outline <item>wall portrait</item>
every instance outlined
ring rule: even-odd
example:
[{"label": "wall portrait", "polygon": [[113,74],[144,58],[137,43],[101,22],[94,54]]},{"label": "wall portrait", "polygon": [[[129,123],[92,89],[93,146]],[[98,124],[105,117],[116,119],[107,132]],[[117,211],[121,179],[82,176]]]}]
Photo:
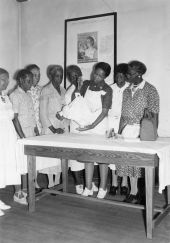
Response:
[{"label": "wall portrait", "polygon": [[106,62],[110,64],[112,68],[111,73],[107,78],[106,81],[108,84],[113,82],[113,71],[117,61],[117,12],[108,13],[97,15],[88,16],[70,19],[65,19],[64,52],[64,75],[65,87],[67,86],[66,79],[66,66],[74,64],[80,67],[83,74],[83,80],[90,80],[91,75],[94,65],[98,62]]},{"label": "wall portrait", "polygon": [[98,45],[97,32],[86,32],[88,33],[83,33],[77,34],[77,63],[95,62],[99,61],[98,60]]}]

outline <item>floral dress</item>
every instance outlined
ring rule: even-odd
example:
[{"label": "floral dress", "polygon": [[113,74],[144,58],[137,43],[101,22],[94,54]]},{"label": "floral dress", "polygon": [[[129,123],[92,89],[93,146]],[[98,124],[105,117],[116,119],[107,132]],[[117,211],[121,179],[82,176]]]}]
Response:
[{"label": "floral dress", "polygon": [[39,113],[40,109],[40,95],[42,88],[43,87],[41,87],[37,85],[38,86],[33,87],[32,85],[31,89],[27,92],[30,93],[31,97],[32,97],[34,109],[36,122],[37,128],[38,126],[39,133],[41,133],[42,126],[41,126]]},{"label": "floral dress", "polygon": [[[158,114],[159,112],[159,96],[157,91],[155,87],[146,81],[143,80],[139,85],[138,87],[134,88],[133,85],[132,85],[125,89],[124,93],[123,94],[122,113],[122,117],[125,122],[127,122],[127,124],[124,129],[122,133],[125,137],[129,137],[135,138],[139,136],[140,126],[140,122],[143,117],[145,108],[146,108],[151,112]],[[131,166],[116,166],[117,174],[117,175],[122,176],[138,177],[136,178],[143,177],[144,171],[143,169]]]}]

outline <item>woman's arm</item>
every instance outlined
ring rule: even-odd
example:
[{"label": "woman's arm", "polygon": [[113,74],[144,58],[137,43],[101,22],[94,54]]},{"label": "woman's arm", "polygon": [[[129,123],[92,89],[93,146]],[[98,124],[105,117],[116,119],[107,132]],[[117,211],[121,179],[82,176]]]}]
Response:
[{"label": "woman's arm", "polygon": [[156,113],[151,112],[154,124],[155,124],[157,129],[158,129],[159,121],[159,115],[160,114]]},{"label": "woman's arm", "polygon": [[91,125],[88,125],[82,128],[79,127],[77,130],[80,131],[84,131],[89,130],[94,128],[107,116],[109,109],[103,108],[101,113],[100,114],[96,119]]},{"label": "woman's arm", "polygon": [[52,126],[52,125],[49,119],[48,118],[48,109],[49,97],[47,93],[46,94],[46,90],[43,90],[40,97],[40,119],[42,126],[43,127],[47,127],[45,128],[49,127],[48,128]]},{"label": "woman's arm", "polygon": [[127,124],[127,123],[122,116],[121,116],[119,124],[118,134],[122,134],[123,129],[124,129]]},{"label": "woman's arm", "polygon": [[20,138],[25,138],[25,134],[24,134],[21,126],[18,118],[18,113],[14,113],[14,116],[13,123],[17,133],[18,134]]},{"label": "woman's arm", "polygon": [[39,132],[37,125],[34,127],[34,129],[35,135],[38,136],[40,135]]}]

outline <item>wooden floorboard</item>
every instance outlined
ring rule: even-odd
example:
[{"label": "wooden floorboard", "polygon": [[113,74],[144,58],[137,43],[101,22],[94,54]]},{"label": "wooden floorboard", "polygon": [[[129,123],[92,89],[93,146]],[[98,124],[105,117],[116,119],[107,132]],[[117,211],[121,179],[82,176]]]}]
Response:
[{"label": "wooden floorboard", "polygon": [[[48,195],[39,199],[36,203],[36,212],[30,214],[26,206],[21,205],[14,203],[12,198],[13,194],[11,187],[7,187],[6,189],[0,190],[0,198],[4,200],[12,206],[12,209],[7,212],[5,216],[0,217],[0,243],[12,243],[16,242],[21,243],[112,243],[148,243],[152,242],[157,243],[170,243],[170,214],[155,228],[154,233],[153,240],[147,240],[146,237],[142,210],[134,210],[130,208],[126,208],[100,204],[75,198],[71,198],[58,195],[56,196]],[[157,193],[157,187],[156,189],[155,197],[156,201],[156,206],[160,206],[165,203],[163,195]],[[117,196],[117,200],[119,200],[121,196]]]}]

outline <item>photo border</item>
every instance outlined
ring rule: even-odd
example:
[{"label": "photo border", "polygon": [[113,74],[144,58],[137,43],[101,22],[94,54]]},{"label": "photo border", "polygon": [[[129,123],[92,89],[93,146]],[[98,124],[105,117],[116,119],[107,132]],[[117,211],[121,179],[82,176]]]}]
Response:
[{"label": "photo border", "polygon": [[[101,18],[109,16],[113,16],[113,35],[113,53],[114,51],[112,67],[114,68],[117,63],[117,12],[111,12],[109,13],[108,13],[97,15],[88,16],[75,18],[67,19],[65,20],[64,37],[64,86],[66,89],[66,75],[67,59],[68,51],[67,53],[68,39],[68,33],[69,23],[75,21],[73,22],[77,21],[88,20],[89,23],[89,19],[93,20],[94,19]],[[76,64],[75,62],[74,64]],[[77,65],[79,65],[78,63]]]}]

